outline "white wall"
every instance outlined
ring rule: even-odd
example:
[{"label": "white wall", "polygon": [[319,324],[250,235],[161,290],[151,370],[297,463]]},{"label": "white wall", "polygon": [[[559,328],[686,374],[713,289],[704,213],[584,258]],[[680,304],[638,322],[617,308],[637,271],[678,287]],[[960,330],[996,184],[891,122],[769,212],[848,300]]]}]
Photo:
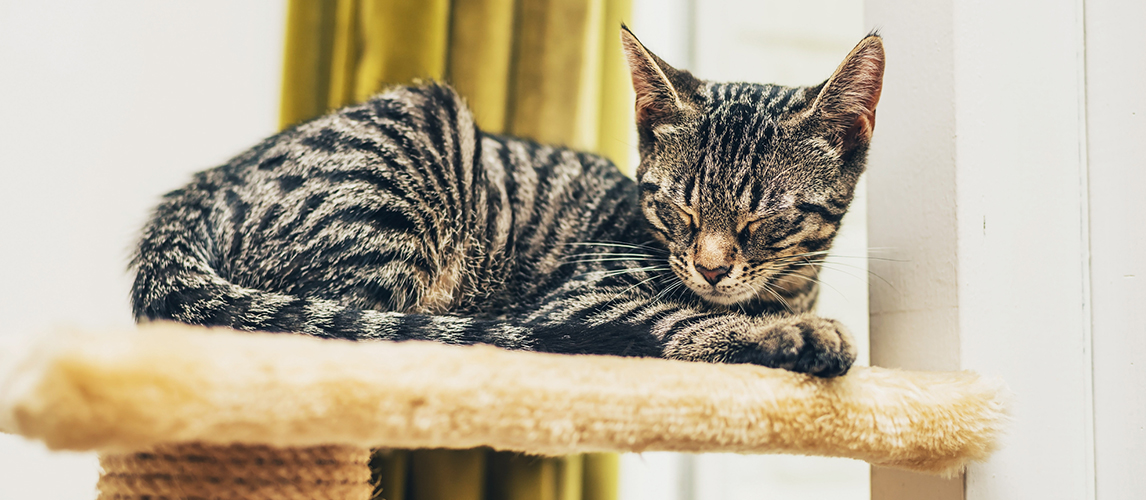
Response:
[{"label": "white wall", "polygon": [[[0,242],[0,340],[65,324],[93,327],[131,324],[127,301],[129,281],[125,264],[136,233],[158,196],[186,181],[188,174],[220,163],[276,130],[285,6],[282,0],[235,2],[220,0],[187,2],[48,0],[0,0]],[[97,463],[91,454],[51,454],[38,444],[0,434],[0,499],[93,498]]]},{"label": "white wall", "polygon": [[1012,425],[989,462],[970,465],[962,481],[939,481],[908,474],[877,470],[873,477],[874,499],[1141,498],[1146,467],[1146,371],[1140,363],[1146,353],[1143,273],[1146,174],[1140,148],[1146,129],[1141,83],[1146,76],[1145,7],[1139,2],[1108,0],[949,0],[943,1],[867,0],[867,23],[883,26],[889,62],[880,115],[883,136],[872,160],[888,167],[870,178],[870,236],[873,244],[894,247],[910,265],[878,264],[894,287],[872,282],[873,361],[883,365],[938,369],[970,369],[1004,378],[1015,394]]}]

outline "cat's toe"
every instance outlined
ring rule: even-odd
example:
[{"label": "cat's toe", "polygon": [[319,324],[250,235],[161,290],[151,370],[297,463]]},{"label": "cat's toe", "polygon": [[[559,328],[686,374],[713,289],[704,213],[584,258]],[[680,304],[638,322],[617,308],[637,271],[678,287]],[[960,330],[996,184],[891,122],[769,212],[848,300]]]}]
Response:
[{"label": "cat's toe", "polygon": [[856,359],[856,348],[850,332],[838,321],[821,318],[807,318],[801,325],[804,346],[797,361],[792,369],[798,372],[807,373],[822,377],[833,377],[846,374]]},{"label": "cat's toe", "polygon": [[732,362],[750,363],[779,368],[825,377],[834,377],[846,374],[857,357],[855,344],[848,330],[838,321],[810,316],[788,318],[765,327],[754,337],[752,348],[738,350],[731,358]]}]

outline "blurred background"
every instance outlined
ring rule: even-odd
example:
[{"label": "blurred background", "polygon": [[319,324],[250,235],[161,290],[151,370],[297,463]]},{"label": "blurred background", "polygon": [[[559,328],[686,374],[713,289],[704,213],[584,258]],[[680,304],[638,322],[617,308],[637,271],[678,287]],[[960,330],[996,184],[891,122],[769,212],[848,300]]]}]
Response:
[{"label": "blurred background", "polygon": [[[92,328],[129,326],[127,256],[144,219],[161,194],[180,186],[192,173],[221,163],[279,129],[288,6],[286,0],[184,2],[48,0],[32,2],[0,0],[0,287],[1,346],[18,335],[70,325]],[[779,1],[775,0],[633,0],[631,14],[623,18],[647,47],[672,64],[708,79],[810,85],[822,82],[866,31],[862,0]],[[819,498],[839,500],[869,498],[869,468],[863,462],[806,457],[645,453],[621,458],[621,499],[704,499]],[[98,471],[94,454],[50,453],[39,444],[0,434],[0,498],[93,499]],[[864,193],[862,185],[835,249],[840,264],[825,271],[820,313],[843,320],[860,337],[865,364],[868,310]],[[628,128],[613,132],[603,147],[621,163],[635,164],[635,135]],[[616,110],[601,109],[631,121],[631,96]]]}]

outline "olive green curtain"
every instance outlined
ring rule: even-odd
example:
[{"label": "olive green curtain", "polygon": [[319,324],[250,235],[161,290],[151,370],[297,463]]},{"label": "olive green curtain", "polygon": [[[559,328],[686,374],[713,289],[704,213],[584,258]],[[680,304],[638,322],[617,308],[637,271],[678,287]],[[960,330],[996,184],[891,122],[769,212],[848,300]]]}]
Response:
[{"label": "olive green curtain", "polygon": [[[632,92],[619,41],[619,26],[630,13],[630,0],[290,0],[288,11],[280,124],[284,127],[321,115],[326,111],[366,99],[389,85],[414,83],[419,80],[445,80],[467,99],[482,130],[519,136],[605,155],[627,172],[634,141]],[[541,458],[476,448],[472,450],[390,450],[377,452],[371,462],[378,488],[375,497],[390,500],[613,500],[617,497],[618,457],[612,454],[592,454],[555,458]]]},{"label": "olive green curtain", "polygon": [[363,100],[389,85],[430,79],[448,81],[468,100],[482,129],[603,154],[627,172],[634,143],[631,88],[619,41],[619,25],[629,15],[632,0],[292,0],[289,7],[281,121],[283,127],[320,115],[325,111]]}]

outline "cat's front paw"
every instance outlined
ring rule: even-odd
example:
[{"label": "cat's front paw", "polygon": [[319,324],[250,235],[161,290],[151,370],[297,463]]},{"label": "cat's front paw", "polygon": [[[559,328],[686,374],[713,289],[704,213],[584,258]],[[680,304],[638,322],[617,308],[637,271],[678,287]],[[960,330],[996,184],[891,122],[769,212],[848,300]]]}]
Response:
[{"label": "cat's front paw", "polygon": [[856,347],[850,332],[838,321],[807,315],[774,318],[753,328],[739,337],[725,361],[736,363],[749,363],[806,373],[822,377],[833,377],[845,374],[856,359]]}]

